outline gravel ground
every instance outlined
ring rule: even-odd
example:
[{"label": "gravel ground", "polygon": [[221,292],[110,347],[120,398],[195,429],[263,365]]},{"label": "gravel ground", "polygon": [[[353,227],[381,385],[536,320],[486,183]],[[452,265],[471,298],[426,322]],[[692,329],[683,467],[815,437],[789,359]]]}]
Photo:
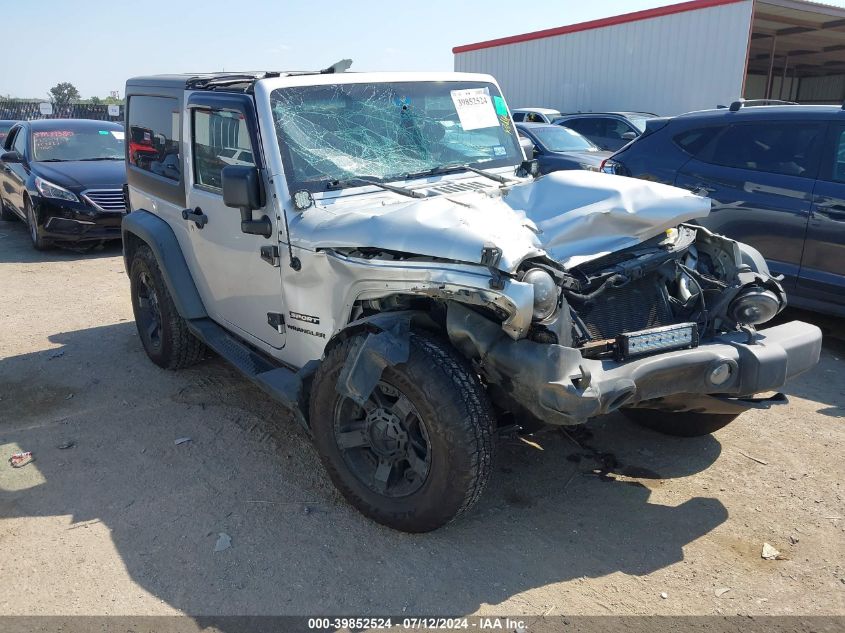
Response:
[{"label": "gravel ground", "polygon": [[[503,440],[491,485],[472,514],[433,534],[410,536],[373,524],[351,509],[331,487],[307,438],[270,399],[215,357],[178,374],[159,369],[147,360],[136,334],[119,246],[85,254],[62,250],[39,254],[30,248],[22,223],[0,224],[0,579],[0,614],[471,614],[845,614],[845,521],[843,449],[845,445],[845,329],[840,321],[792,311],[786,317],[815,321],[826,333],[821,365],[788,386],[790,405],[748,413],[715,435],[696,439],[667,438],[634,426],[617,414],[598,419],[574,437],[553,429],[539,434],[530,442]],[[5,460],[16,450],[33,450],[35,462],[13,470]],[[780,550],[784,560],[762,560],[764,542]],[[230,535],[231,547],[215,552],[220,533]]]}]

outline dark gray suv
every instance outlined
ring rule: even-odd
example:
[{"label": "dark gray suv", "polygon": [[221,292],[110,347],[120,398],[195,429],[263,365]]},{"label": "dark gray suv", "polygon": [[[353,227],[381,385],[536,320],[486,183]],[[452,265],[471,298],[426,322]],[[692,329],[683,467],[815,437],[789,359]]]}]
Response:
[{"label": "dark gray suv", "polygon": [[670,119],[650,120],[644,135],[606,160],[603,171],[671,184],[711,197],[713,203],[711,214],[698,222],[716,232],[754,246],[764,255],[773,273],[785,275],[783,284],[792,305],[845,317],[845,115],[840,107],[788,105],[747,107],[738,102],[727,108],[686,114]]}]

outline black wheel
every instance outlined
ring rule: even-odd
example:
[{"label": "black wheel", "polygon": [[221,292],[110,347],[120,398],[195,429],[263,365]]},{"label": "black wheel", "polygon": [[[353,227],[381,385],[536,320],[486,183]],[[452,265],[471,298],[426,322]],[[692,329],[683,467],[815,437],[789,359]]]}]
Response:
[{"label": "black wheel", "polygon": [[363,407],[339,394],[336,389],[337,380],[355,338],[347,340],[329,352],[317,373],[311,391],[310,419],[316,447],[333,482],[348,501],[367,517],[392,528],[408,532],[425,532],[441,527],[471,507],[479,498],[491,473],[494,449],[492,409],[483,387],[467,361],[445,343],[426,335],[411,333],[409,360],[405,363],[384,368],[381,380]]},{"label": "black wheel", "polygon": [[140,339],[147,354],[152,361],[161,367],[169,369],[181,369],[194,364],[203,358],[205,348],[204,344],[190,333],[184,320],[178,313],[163,279],[157,261],[148,246],[140,246],[134,253],[130,269],[130,286],[133,311]]},{"label": "black wheel", "polygon": [[5,201],[0,193],[0,218],[4,221],[12,221],[18,219],[17,215],[6,207]]},{"label": "black wheel", "polygon": [[25,196],[24,201],[24,207],[29,233],[33,247],[37,250],[41,251],[50,249],[53,246],[51,242],[41,236],[41,231],[38,225],[36,217],[29,198]]},{"label": "black wheel", "polygon": [[733,421],[740,414],[715,414],[688,412],[671,412],[641,408],[624,408],[620,411],[630,419],[640,425],[667,435],[682,437],[694,437],[703,436],[714,432],[724,427]]}]

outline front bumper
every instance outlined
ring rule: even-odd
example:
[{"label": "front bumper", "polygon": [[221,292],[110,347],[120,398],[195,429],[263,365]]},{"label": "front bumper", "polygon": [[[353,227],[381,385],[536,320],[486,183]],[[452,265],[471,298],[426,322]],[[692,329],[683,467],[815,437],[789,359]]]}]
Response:
[{"label": "front bumper", "polygon": [[118,212],[103,212],[81,203],[43,198],[34,202],[34,209],[42,237],[57,241],[70,241],[77,242],[98,240],[121,239],[121,223],[124,213]]},{"label": "front bumper", "polygon": [[[820,328],[796,320],[758,332],[750,344],[745,333],[732,333],[708,341],[693,349],[676,350],[623,362],[584,359],[577,349],[522,340],[514,341],[503,335],[498,325],[461,306],[451,305],[448,313],[447,328],[451,340],[464,354],[478,360],[486,378],[536,417],[553,424],[574,424],[625,406],[637,405],[678,410],[721,413],[744,410],[742,399],[756,393],[780,389],[790,379],[810,369],[818,363],[822,340]],[[709,380],[713,369],[726,362],[731,368],[730,378],[716,386]]]}]

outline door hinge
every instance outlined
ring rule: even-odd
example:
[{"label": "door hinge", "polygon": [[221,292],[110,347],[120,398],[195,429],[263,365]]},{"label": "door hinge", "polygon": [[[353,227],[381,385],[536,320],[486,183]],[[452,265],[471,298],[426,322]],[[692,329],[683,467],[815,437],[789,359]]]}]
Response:
[{"label": "door hinge", "polygon": [[267,312],[267,321],[269,325],[275,329],[280,333],[285,333],[285,320],[283,314],[278,313]]},{"label": "door hinge", "polygon": [[274,245],[268,245],[260,247],[260,253],[261,259],[268,263],[274,267],[280,267],[280,256],[278,247]]}]

